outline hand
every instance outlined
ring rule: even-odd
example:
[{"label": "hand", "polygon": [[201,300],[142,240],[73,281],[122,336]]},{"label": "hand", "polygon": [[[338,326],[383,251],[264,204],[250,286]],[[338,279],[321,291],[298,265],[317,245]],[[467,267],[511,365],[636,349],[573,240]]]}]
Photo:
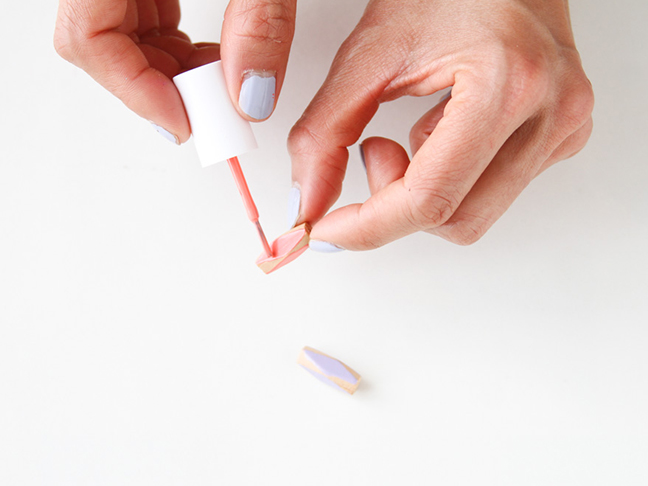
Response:
[{"label": "hand", "polygon": [[[574,155],[584,146],[592,130],[593,93],[574,44],[566,0],[372,0],[354,31],[340,48],[325,82],[289,135],[289,148],[293,162],[293,178],[302,190],[298,221],[316,222],[310,235],[319,247],[323,241],[348,250],[370,250],[417,231],[426,231],[462,245],[475,242],[491,227],[532,179],[554,163]],[[339,196],[348,157],[347,147],[356,142],[381,103],[404,96],[425,96],[452,86],[452,96],[431,109],[412,128],[410,138],[413,159],[395,141],[372,137],[362,144],[371,196],[365,203],[346,206],[322,217]]]},{"label": "hand", "polygon": [[223,58],[226,78],[231,97],[242,116],[254,122],[270,117],[283,81],[294,30],[296,0],[232,0],[227,8],[222,33],[222,45],[206,43],[192,44],[188,36],[179,30],[180,9],[178,0],[60,0],[54,40],[56,50],[62,57],[80,67],[106,88],[118,97],[133,111],[161,128],[164,135],[178,143],[186,141],[190,135],[190,128],[180,96],[172,81],[172,77],[186,70]]}]

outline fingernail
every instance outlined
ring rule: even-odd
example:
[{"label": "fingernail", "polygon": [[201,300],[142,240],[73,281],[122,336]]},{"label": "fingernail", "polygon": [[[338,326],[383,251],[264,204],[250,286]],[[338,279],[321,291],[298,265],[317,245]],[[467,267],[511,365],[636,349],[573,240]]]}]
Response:
[{"label": "fingernail", "polygon": [[361,144],[360,143],[359,148],[360,156],[362,164],[366,172],[367,169],[363,145]]},{"label": "fingernail", "polygon": [[270,116],[274,108],[275,96],[276,80],[274,71],[251,71],[244,74],[239,99],[239,104],[243,112],[254,119],[261,120],[265,119]]},{"label": "fingernail", "polygon": [[345,250],[344,249],[331,243],[323,241],[317,240],[310,240],[309,244],[309,248],[313,251],[323,253],[337,253]]},{"label": "fingernail", "polygon": [[452,87],[440,100],[440,102],[443,102],[447,100],[451,97],[452,91]]},{"label": "fingernail", "polygon": [[288,206],[287,221],[290,228],[294,227],[297,222],[299,217],[301,197],[301,191],[299,185],[295,182],[290,191],[289,196]]},{"label": "fingernail", "polygon": [[179,139],[174,135],[173,134],[162,127],[152,122],[151,123],[152,127],[164,138],[169,141],[177,145],[179,145]]}]

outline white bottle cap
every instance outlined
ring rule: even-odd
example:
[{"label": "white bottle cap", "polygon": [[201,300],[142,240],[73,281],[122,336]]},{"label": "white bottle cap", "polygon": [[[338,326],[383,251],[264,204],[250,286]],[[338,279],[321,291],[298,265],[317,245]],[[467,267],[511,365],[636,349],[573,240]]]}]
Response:
[{"label": "white bottle cap", "polygon": [[191,70],[175,76],[173,80],[180,93],[190,122],[195,145],[203,167],[246,153],[257,148],[257,143],[249,122],[241,117],[232,104],[226,84],[221,61],[217,61]]}]

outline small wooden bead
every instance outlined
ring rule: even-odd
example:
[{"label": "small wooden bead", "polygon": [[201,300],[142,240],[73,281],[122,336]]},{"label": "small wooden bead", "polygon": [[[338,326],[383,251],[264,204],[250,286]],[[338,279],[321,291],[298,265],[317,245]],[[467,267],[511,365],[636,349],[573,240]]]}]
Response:
[{"label": "small wooden bead", "polygon": [[282,235],[273,242],[271,246],[273,255],[269,256],[264,254],[260,255],[256,262],[257,266],[265,273],[268,274],[278,269],[294,260],[308,249],[311,228],[308,223],[302,223]]},{"label": "small wooden bead", "polygon": [[309,372],[316,378],[330,386],[350,394],[353,394],[357,389],[361,379],[360,375],[340,361],[319,351],[309,347],[304,347],[300,353],[297,363]]}]

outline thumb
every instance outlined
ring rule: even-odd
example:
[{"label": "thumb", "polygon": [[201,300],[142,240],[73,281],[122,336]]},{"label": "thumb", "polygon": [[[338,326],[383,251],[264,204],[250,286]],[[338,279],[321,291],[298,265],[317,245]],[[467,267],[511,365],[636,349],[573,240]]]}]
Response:
[{"label": "thumb", "polygon": [[251,121],[259,121],[268,118],[274,109],[284,78],[295,27],[296,0],[231,0],[225,13],[221,43],[221,56],[230,96],[241,115]]}]

